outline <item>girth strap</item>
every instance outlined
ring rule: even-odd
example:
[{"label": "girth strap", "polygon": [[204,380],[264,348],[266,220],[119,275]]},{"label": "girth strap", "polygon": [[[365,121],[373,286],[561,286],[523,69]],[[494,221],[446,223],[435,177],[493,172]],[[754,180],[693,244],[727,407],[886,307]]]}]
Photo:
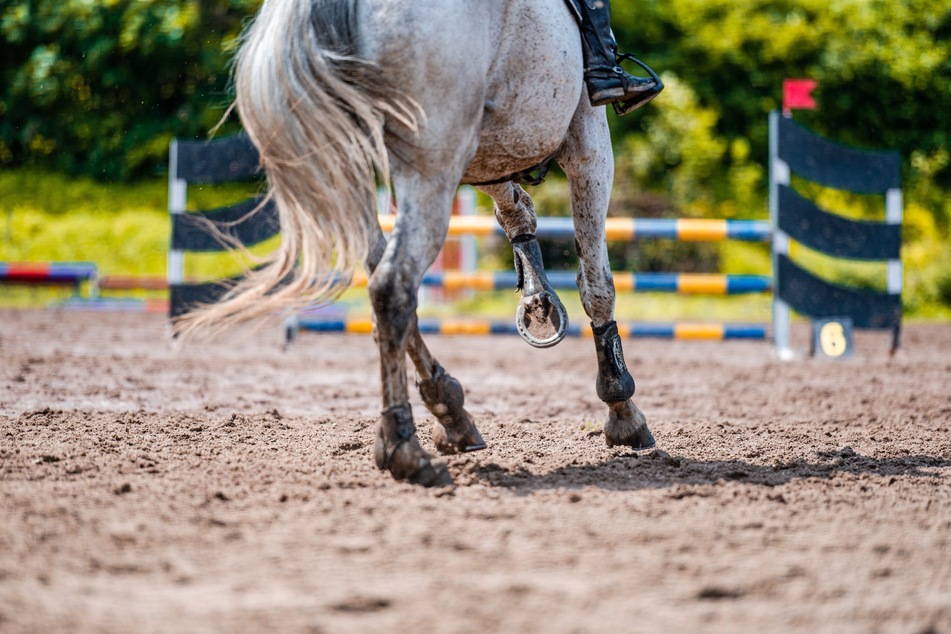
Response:
[{"label": "girth strap", "polygon": [[529,168],[501,178],[488,181],[470,184],[475,186],[494,185],[504,183],[511,182],[533,186],[537,186],[543,183],[551,164],[554,159],[554,155],[551,155],[538,164]]}]

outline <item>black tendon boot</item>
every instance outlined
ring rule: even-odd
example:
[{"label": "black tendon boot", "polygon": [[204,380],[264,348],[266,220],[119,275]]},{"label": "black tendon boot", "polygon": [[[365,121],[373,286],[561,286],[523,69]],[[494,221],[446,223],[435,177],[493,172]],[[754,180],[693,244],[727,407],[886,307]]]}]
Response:
[{"label": "black tendon boot", "polygon": [[597,328],[592,321],[591,325],[595,342],[598,367],[598,374],[596,388],[598,396],[603,402],[608,403],[624,402],[632,397],[635,391],[635,383],[625,364],[622,345],[616,321],[611,321]]},{"label": "black tendon boot", "polygon": [[[650,68],[630,55],[618,55],[618,48],[610,26],[610,0],[581,0],[581,29],[584,59],[584,76],[591,104],[597,106],[611,103],[618,115],[624,115],[647,103],[663,90],[664,86],[660,79]],[[617,64],[622,60],[633,61],[649,73],[650,77],[638,77],[630,75]]]}]

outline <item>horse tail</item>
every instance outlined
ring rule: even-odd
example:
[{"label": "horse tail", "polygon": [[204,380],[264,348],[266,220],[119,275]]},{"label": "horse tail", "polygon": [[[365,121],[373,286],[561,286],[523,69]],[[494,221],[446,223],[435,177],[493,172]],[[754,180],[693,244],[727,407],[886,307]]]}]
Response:
[{"label": "horse tail", "polygon": [[373,223],[377,223],[375,205],[377,177],[388,187],[389,168],[384,138],[393,125],[411,135],[416,132],[421,114],[415,103],[387,84],[379,66],[354,56],[355,17],[351,1],[267,0],[243,36],[234,71],[236,106],[245,129],[257,149],[280,220],[282,239],[280,247],[232,288],[219,302],[198,308],[176,321],[176,331],[184,336],[202,330],[218,330],[243,321],[335,298],[348,286],[357,265],[366,258]]}]

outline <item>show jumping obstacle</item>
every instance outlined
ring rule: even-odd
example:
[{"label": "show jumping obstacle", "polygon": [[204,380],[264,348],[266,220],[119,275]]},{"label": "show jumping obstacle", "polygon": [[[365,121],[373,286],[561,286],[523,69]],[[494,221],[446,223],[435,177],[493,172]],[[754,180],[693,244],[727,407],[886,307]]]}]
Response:
[{"label": "show jumping obstacle", "polygon": [[260,197],[255,197],[224,208],[186,212],[188,184],[211,184],[252,179],[260,176],[258,153],[246,136],[237,135],[228,138],[206,142],[172,141],[170,147],[169,180],[169,208],[172,224],[168,261],[169,317],[173,318],[186,313],[190,305],[215,302],[227,291],[227,282],[197,283],[185,281],[185,252],[220,252],[228,250],[228,239],[249,247],[258,244],[279,233],[280,225],[273,204]]},{"label": "show jumping obstacle", "polygon": [[[99,276],[97,264],[88,262],[0,262],[0,285],[72,287],[73,295],[56,303],[56,307],[74,310],[99,311],[123,311],[161,313],[168,313],[169,301],[163,298],[103,297],[100,291],[167,290],[167,281],[163,278],[127,276]],[[82,294],[84,284],[88,289],[88,293]]]},{"label": "show jumping obstacle", "polygon": [[[707,219],[647,219],[607,218],[606,238],[618,241],[666,239],[688,242],[735,240],[751,242],[773,242],[775,276],[613,272],[617,292],[664,292],[686,294],[738,294],[775,292],[772,336],[781,355],[789,355],[789,307],[808,317],[850,317],[857,328],[892,329],[894,350],[899,344],[901,275],[900,246],[901,200],[900,159],[896,153],[853,150],[821,138],[775,112],[771,116],[770,221]],[[222,282],[185,283],[184,253],[224,251],[227,243],[208,230],[209,222],[249,247],[280,232],[273,207],[267,204],[250,220],[241,221],[262,202],[258,197],[224,209],[185,213],[188,183],[216,183],[258,177],[256,151],[244,136],[206,142],[172,141],[170,164],[170,212],[172,216],[172,241],[169,259],[170,317],[186,313],[190,304],[216,301],[228,288]],[[788,258],[789,239],[839,258],[871,260],[888,259],[888,292],[878,293],[833,285],[805,271]],[[788,186],[790,172],[824,185],[859,192],[885,192],[887,210],[885,224],[851,220],[820,210]],[[770,332],[763,324],[630,324],[619,324],[620,336],[689,339],[766,339]],[[510,290],[517,286],[515,271],[429,271],[422,280],[422,287],[479,291]],[[422,333],[510,335],[518,332],[515,325],[507,322],[444,319],[419,321]],[[302,316],[291,322],[292,328],[316,332],[365,333],[371,330],[370,320]],[[495,218],[485,216],[452,216],[448,230],[450,236],[505,237]],[[572,218],[538,217],[536,234],[539,238],[562,239],[574,237]],[[550,271],[547,278],[555,290],[575,290],[576,272]],[[589,325],[569,325],[568,336],[591,336]],[[383,231],[391,232],[396,216],[387,213],[378,217]],[[359,272],[352,281],[354,286],[366,286],[367,276]],[[771,224],[778,223],[779,231],[772,232]]]},{"label": "show jumping obstacle", "polygon": [[[189,183],[217,183],[258,177],[254,147],[241,135],[220,140],[205,142],[173,141],[170,150],[170,207],[172,234],[169,260],[170,318],[186,313],[190,304],[214,302],[227,291],[230,280],[199,283],[185,281],[184,257],[187,252],[225,252],[228,243],[208,228],[214,226],[249,247],[275,236],[280,231],[273,206],[266,204],[249,220],[240,222],[262,202],[258,197],[223,209],[186,212]],[[648,219],[608,218],[606,229],[608,240],[670,239],[687,242],[734,240],[767,243],[772,235],[767,221],[700,219]],[[620,292],[664,292],[688,294],[738,294],[771,292],[771,279],[767,276],[614,272],[615,289]],[[690,339],[763,339],[768,336],[765,324],[619,324],[620,336]],[[422,280],[423,287],[451,290],[512,290],[518,285],[516,272],[429,271]],[[515,325],[488,321],[456,320],[424,320],[419,324],[424,334],[518,334]],[[297,331],[367,333],[370,320],[329,320],[303,316],[288,323],[288,340]],[[449,236],[505,236],[495,218],[483,216],[454,216],[449,220]],[[571,218],[538,217],[536,235],[541,238],[570,238],[575,235]],[[576,290],[576,272],[550,271],[546,273],[553,289]],[[379,215],[380,227],[387,232],[392,231],[395,215]],[[568,326],[568,336],[590,335],[590,326]],[[367,276],[359,272],[352,281],[354,286],[366,286]]]},{"label": "show jumping obstacle", "polygon": [[[902,311],[902,265],[900,257],[902,212],[901,159],[897,152],[859,150],[834,143],[811,132],[789,118],[774,112],[770,114],[770,216],[774,227],[773,242],[774,303],[773,326],[775,347],[781,357],[791,357],[790,336],[790,308],[815,320],[824,318],[849,319],[856,328],[891,331],[891,353],[899,349]],[[789,257],[791,240],[834,258],[864,261],[884,261],[886,265],[886,290],[882,292],[844,286],[828,282],[807,271]],[[884,195],[885,223],[851,220],[822,209],[795,191],[791,185],[791,175],[820,185],[860,194]]]},{"label": "show jumping obstacle", "polygon": [[[900,345],[902,271],[900,256],[901,219],[900,158],[897,153],[854,150],[822,139],[775,112],[771,116],[770,209],[778,229],[774,234],[768,221],[697,219],[648,219],[608,218],[606,230],[609,240],[671,239],[686,242],[730,240],[757,242],[773,241],[775,276],[613,272],[617,292],[662,292],[686,294],[720,294],[775,293],[772,335],[777,349],[783,357],[790,354],[789,320],[790,308],[812,318],[847,317],[858,328],[885,329],[892,331],[892,351]],[[206,219],[249,247],[278,233],[278,222],[269,204],[250,220],[240,222],[261,202],[257,197],[225,209],[186,213],[187,183],[215,183],[257,177],[256,151],[243,135],[208,142],[172,141],[169,200],[173,223],[168,278],[98,275],[96,264],[86,262],[0,263],[0,284],[67,286],[75,289],[77,295],[59,304],[69,309],[185,313],[190,303],[214,301],[226,288],[220,284],[185,282],[184,252],[226,250],[223,242],[209,231]],[[887,262],[887,291],[879,292],[841,287],[817,278],[789,259],[790,239],[836,258]],[[789,187],[791,174],[828,186],[860,193],[885,193],[886,222],[853,221],[820,209]],[[639,324],[618,324],[621,336],[687,339],[764,339],[770,334],[764,324]],[[515,271],[443,271],[429,271],[422,280],[423,287],[449,290],[497,291],[514,289],[518,280]],[[514,323],[472,320],[422,320],[421,331],[432,334],[518,334]],[[369,319],[325,319],[301,316],[294,326],[313,332],[365,333],[370,329]],[[449,226],[449,236],[505,236],[494,218],[483,216],[453,216]],[[571,218],[538,218],[538,237],[569,239],[574,235]],[[170,290],[170,300],[99,296],[99,291]],[[576,272],[552,271],[547,274],[553,289],[575,290]],[[587,323],[568,328],[568,336],[591,336]],[[392,230],[394,215],[379,216],[384,231]],[[352,285],[366,286],[366,275],[357,273]],[[90,298],[77,296],[84,282],[88,284]]]}]

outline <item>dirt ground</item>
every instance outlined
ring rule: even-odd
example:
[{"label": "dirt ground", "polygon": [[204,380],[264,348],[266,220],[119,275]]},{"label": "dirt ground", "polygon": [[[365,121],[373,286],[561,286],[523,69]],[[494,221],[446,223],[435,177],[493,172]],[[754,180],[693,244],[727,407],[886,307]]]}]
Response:
[{"label": "dirt ground", "polygon": [[[551,350],[535,350],[513,338],[430,338],[434,352],[467,389],[467,403],[490,447],[483,452],[447,458],[457,486],[433,491],[395,482],[375,468],[370,453],[378,404],[378,365],[370,337],[305,334],[289,352],[281,352],[277,328],[223,342],[170,349],[161,315],[0,310],[0,631],[5,632],[656,632],[662,631],[951,632],[951,325],[909,325],[903,353],[891,360],[885,335],[858,336],[856,357],[847,361],[776,361],[764,342],[626,342],[626,352],[658,449],[642,453],[606,448],[600,429],[606,410],[594,394],[595,358],[591,340],[567,340]],[[414,393],[414,410],[426,447],[431,419]]]}]

